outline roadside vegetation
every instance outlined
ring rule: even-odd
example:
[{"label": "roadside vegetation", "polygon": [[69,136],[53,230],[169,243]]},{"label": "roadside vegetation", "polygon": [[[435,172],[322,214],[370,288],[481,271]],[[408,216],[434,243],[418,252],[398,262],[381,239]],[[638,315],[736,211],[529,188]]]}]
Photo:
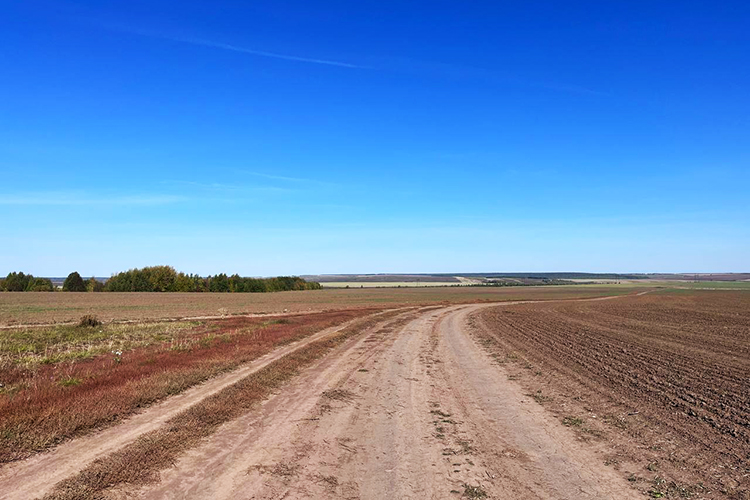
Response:
[{"label": "roadside vegetation", "polygon": [[64,326],[4,332],[0,346],[0,464],[20,459],[90,430],[114,423],[142,408],[259,357],[277,347],[375,311],[362,309],[311,314],[280,318],[256,318],[238,317],[201,322],[122,324],[87,326]]},{"label": "roadside vegetation", "polygon": [[404,311],[392,311],[376,317],[361,318],[337,332],[296,350],[234,384],[203,400],[169,420],[162,428],[143,435],[134,442],[106,457],[95,461],[76,475],[58,484],[53,492],[43,497],[48,500],[91,498],[101,498],[105,490],[126,484],[135,485],[146,483],[158,477],[159,471],[173,465],[180,454],[198,444],[217,430],[221,424],[232,420],[247,412],[298,373],[303,368],[321,358],[348,339],[361,333],[387,318],[396,316]]}]

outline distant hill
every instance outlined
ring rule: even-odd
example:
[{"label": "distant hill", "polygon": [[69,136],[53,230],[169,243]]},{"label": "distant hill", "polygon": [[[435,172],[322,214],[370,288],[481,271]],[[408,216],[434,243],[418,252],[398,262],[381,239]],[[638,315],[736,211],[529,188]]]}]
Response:
[{"label": "distant hill", "polygon": [[750,273],[705,273],[689,274],[681,273],[677,274],[665,273],[596,273],[574,272],[516,272],[508,273],[498,272],[476,273],[459,273],[391,274],[336,274],[306,275],[300,276],[305,280],[323,283],[338,282],[367,283],[390,282],[453,282],[457,283],[462,282],[457,277],[481,280],[488,279],[499,279],[504,278],[522,280],[669,280],[706,281],[741,281],[750,280]]},{"label": "distant hill", "polygon": [[645,279],[644,275],[604,273],[553,272],[549,273],[507,273],[490,272],[486,273],[446,273],[424,274],[338,274],[308,275],[300,276],[306,280],[316,281],[321,283],[332,282],[374,283],[381,282],[451,282],[460,283],[459,277],[476,279],[495,278],[530,279],[536,280],[597,279]]},{"label": "distant hill", "polygon": [[307,281],[316,281],[321,283],[328,282],[351,282],[368,283],[391,282],[450,282],[461,283],[455,276],[463,276],[461,275],[403,274],[331,274],[329,275],[305,275],[301,277]]},{"label": "distant hill", "polygon": [[700,281],[746,281],[750,280],[750,273],[702,273],[690,274],[686,273],[678,274],[667,274],[656,273],[641,275],[649,279],[660,280],[677,280]]}]

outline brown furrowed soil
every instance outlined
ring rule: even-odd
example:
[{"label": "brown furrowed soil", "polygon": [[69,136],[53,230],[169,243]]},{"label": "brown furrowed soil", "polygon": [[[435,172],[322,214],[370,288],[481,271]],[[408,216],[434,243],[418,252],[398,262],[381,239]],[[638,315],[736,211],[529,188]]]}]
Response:
[{"label": "brown furrowed soil", "polygon": [[629,475],[631,481],[652,497],[750,498],[750,293],[717,292],[659,293],[602,301],[523,304],[488,309],[475,318],[479,338],[515,380],[526,388],[536,401],[558,415],[563,424],[578,430],[581,439],[608,446],[607,463]]},{"label": "brown furrowed soil", "polygon": [[492,302],[514,300],[546,300],[558,298],[579,298],[632,293],[633,287],[575,285],[571,286],[518,287],[438,287],[371,289],[332,289],[268,293],[128,293],[0,292],[0,326],[76,322],[85,314],[94,314],[104,322],[128,320],[139,321],[225,315],[303,313],[318,311],[376,307],[398,307],[404,305],[426,305],[443,303]]}]

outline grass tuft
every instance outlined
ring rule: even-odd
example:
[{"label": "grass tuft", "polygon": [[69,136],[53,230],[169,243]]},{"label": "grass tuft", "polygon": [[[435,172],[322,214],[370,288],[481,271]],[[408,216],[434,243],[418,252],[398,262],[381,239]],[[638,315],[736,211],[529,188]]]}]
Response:
[{"label": "grass tuft", "polygon": [[474,499],[485,498],[489,495],[479,486],[474,486],[466,484],[465,483],[464,488],[463,497]]}]

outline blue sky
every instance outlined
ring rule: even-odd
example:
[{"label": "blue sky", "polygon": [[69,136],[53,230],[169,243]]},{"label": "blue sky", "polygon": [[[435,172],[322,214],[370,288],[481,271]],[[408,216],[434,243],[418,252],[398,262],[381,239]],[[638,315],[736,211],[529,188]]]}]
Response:
[{"label": "blue sky", "polygon": [[0,3],[0,275],[18,269],[38,275],[63,275],[73,270],[101,276],[132,267],[168,263],[186,272],[255,275],[326,273],[535,271],[708,272],[750,270],[750,7],[746,2],[248,2],[29,0]]}]

